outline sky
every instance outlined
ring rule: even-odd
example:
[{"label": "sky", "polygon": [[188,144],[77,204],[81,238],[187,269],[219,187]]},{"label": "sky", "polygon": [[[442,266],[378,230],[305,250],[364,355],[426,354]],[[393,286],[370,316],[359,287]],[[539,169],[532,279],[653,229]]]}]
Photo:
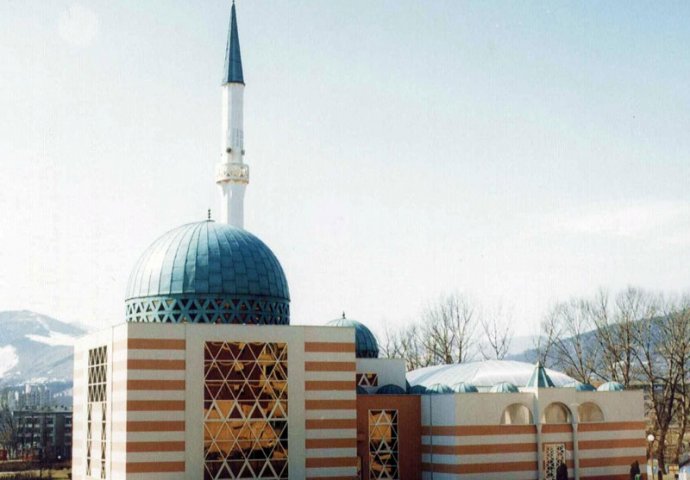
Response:
[{"label": "sky", "polygon": [[[292,324],[323,324],[345,312],[379,334],[417,319],[424,306],[453,291],[467,295],[476,306],[508,309],[515,334],[533,334],[550,304],[604,288],[614,292],[629,285],[666,292],[685,291],[690,284],[690,54],[690,2],[545,2],[362,0],[236,1],[245,80],[245,159],[253,173],[245,201],[245,227],[263,239],[280,259],[290,284]],[[130,269],[147,246],[161,234],[181,224],[204,219],[208,208],[219,212],[219,192],[213,181],[214,166],[221,158],[221,76],[231,1],[1,0],[0,5],[0,310],[29,309],[97,329],[124,322],[124,293]]]}]

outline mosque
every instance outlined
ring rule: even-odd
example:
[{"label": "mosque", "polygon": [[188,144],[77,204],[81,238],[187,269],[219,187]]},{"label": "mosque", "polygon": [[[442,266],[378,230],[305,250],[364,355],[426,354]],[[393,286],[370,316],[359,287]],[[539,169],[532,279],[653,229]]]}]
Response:
[{"label": "mosque", "polygon": [[564,462],[572,479],[627,479],[631,462],[645,462],[645,431],[642,391],[624,391],[615,383],[596,390],[538,365],[496,361],[431,367],[406,373],[403,359],[380,358],[376,339],[365,325],[342,317],[323,326],[291,325],[289,284],[279,261],[267,245],[244,228],[243,202],[250,175],[244,159],[243,130],[244,82],[236,15],[233,3],[226,53],[222,94],[223,159],[215,175],[222,197],[220,218],[182,225],[162,235],[145,250],[131,272],[125,298],[126,322],[83,338],[75,345],[73,460],[72,479],[309,479],[314,480],[413,479],[555,479],[555,470]]}]

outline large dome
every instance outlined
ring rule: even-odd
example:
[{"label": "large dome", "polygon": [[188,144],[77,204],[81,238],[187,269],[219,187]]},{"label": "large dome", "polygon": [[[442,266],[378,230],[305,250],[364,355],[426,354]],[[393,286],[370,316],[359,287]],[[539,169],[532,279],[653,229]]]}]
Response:
[{"label": "large dome", "polygon": [[272,251],[257,237],[246,231],[226,224],[204,221],[181,226],[166,233],[148,247],[138,260],[131,273],[126,293],[126,312],[128,321],[152,322],[233,323],[256,324],[289,324],[289,290],[283,269]]},{"label": "large dome", "polygon": [[[453,385],[459,382],[465,382],[476,386],[481,391],[489,391],[491,387],[500,383],[507,382],[517,386],[523,387],[527,384],[535,369],[533,364],[523,362],[502,360],[488,360],[456,364],[425,367],[408,372],[406,376],[411,386],[420,385],[428,388],[432,385],[437,384]],[[563,386],[574,380],[570,377],[557,371],[545,369],[557,388]]]}]

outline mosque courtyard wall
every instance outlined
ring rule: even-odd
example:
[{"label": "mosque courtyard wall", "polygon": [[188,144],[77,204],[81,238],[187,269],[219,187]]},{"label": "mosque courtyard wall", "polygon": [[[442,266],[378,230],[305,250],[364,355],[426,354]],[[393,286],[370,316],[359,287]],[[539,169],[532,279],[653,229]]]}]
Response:
[{"label": "mosque courtyard wall", "polygon": [[607,479],[627,479],[631,463],[636,460],[641,464],[645,462],[646,448],[642,391],[601,392],[583,392],[570,388],[534,388],[515,393],[476,393],[423,395],[421,404],[422,432],[422,459],[423,479],[461,479],[476,480],[488,478],[516,479],[555,478],[555,467],[564,459],[571,478],[584,480]]}]

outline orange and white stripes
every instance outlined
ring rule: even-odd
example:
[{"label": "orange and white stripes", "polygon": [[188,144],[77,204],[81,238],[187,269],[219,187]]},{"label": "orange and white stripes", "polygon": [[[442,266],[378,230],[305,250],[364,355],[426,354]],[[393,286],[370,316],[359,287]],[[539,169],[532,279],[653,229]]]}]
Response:
[{"label": "orange and white stripes", "polygon": [[433,476],[434,480],[455,479],[477,480],[489,478],[496,478],[520,480],[533,479],[538,476],[536,427],[532,425],[496,425],[492,426],[479,425],[475,426],[422,426],[422,478],[429,479]]},{"label": "orange and white stripes", "polygon": [[573,426],[568,423],[563,424],[544,424],[540,425],[541,431],[542,453],[543,451],[542,461],[546,461],[548,446],[563,445],[565,448],[565,462],[568,469],[569,475],[574,476],[574,461],[575,457],[574,448]]},{"label": "orange and white stripes", "polygon": [[116,344],[113,371],[113,409],[112,460],[113,478],[124,477],[128,479],[145,478],[149,480],[157,478],[164,479],[183,479],[185,471],[185,351],[186,343],[184,339],[146,338],[129,338]]},{"label": "orange and white stripes", "polygon": [[352,480],[357,478],[356,425],[355,347],[352,332],[347,330],[333,329],[333,334],[330,339],[335,341],[323,342],[308,338],[304,346],[305,358],[305,417],[306,479]]},{"label": "orange and white stripes", "polygon": [[644,422],[604,422],[600,423],[584,423],[578,425],[578,436],[580,480],[601,480],[605,479],[624,480],[629,478],[629,471],[631,463],[636,460],[644,466],[646,451],[645,428]]}]

